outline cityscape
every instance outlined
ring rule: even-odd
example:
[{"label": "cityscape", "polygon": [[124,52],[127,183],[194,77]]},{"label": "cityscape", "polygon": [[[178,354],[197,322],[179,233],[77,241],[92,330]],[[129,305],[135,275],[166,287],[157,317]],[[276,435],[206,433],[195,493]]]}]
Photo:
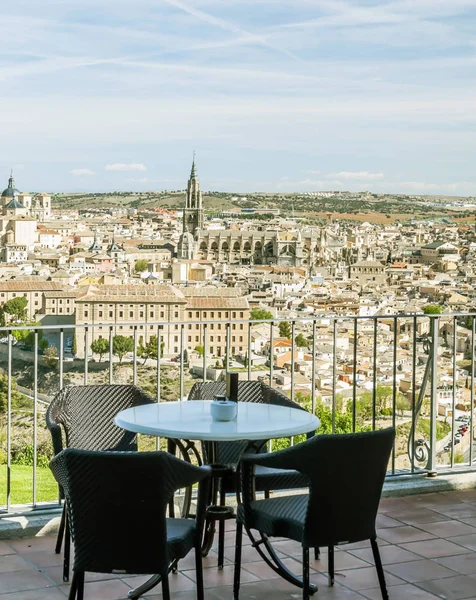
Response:
[{"label": "cityscape", "polygon": [[5,31],[0,73],[3,89],[0,170],[0,600],[311,600],[476,600],[476,300],[475,47],[476,0],[172,0],[35,2],[18,0],[1,8]]}]

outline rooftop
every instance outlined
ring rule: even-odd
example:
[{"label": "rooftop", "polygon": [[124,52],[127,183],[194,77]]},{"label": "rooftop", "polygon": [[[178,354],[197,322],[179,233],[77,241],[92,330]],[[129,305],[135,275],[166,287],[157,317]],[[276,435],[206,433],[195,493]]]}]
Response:
[{"label": "rooftop", "polygon": [[[476,598],[476,490],[435,493],[395,498],[384,498],[381,503],[377,526],[377,530],[390,598],[394,600],[429,600],[437,598],[459,600]],[[48,536],[0,541],[0,600],[60,600],[66,598],[70,587],[62,581],[62,555],[54,554],[55,536]],[[321,560],[311,562],[311,580],[319,586],[316,598],[340,600],[381,599],[377,578],[368,542],[338,547],[335,554],[336,582],[333,588],[327,587],[327,551],[321,548]],[[300,591],[280,578],[264,564],[248,543],[243,549],[241,600],[274,600],[297,599],[301,597]],[[229,521],[225,542],[226,565],[222,572],[216,569],[217,556],[214,549],[204,561],[205,597],[209,600],[228,600],[232,598],[232,587],[234,548],[234,532]],[[124,599],[130,589],[142,583],[146,577],[86,574],[85,598],[91,600],[109,600]],[[179,573],[169,575],[173,600],[195,600],[194,559],[192,552],[187,558],[179,563]],[[299,573],[300,550],[297,543],[282,540],[275,542],[275,547],[287,566]],[[157,600],[161,599],[160,586],[143,598]]]}]

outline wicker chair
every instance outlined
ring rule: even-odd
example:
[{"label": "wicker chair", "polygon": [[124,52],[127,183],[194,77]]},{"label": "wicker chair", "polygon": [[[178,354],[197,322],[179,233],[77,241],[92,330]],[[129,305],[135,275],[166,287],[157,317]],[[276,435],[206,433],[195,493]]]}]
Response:
[{"label": "wicker chair", "polygon": [[[309,486],[306,476],[296,470],[282,469],[273,469],[266,466],[261,466],[256,468],[255,481],[255,491],[264,492],[267,498],[271,491],[301,488]],[[292,401],[282,392],[259,381],[240,381],[238,387],[239,401],[269,404],[305,410],[302,406]],[[232,469],[236,468],[242,454],[252,449],[259,449],[268,440],[234,442],[222,442],[217,445],[217,454],[214,458],[215,462],[224,465],[229,465]],[[188,400],[212,400],[216,394],[226,394],[226,382],[210,382],[196,383],[189,392]],[[238,487],[235,475],[221,478],[220,485],[220,504],[224,506],[227,493],[236,493]],[[218,560],[219,567],[223,567],[224,521],[219,521],[219,537]],[[312,437],[313,433],[309,433],[307,437]],[[316,557],[319,551],[316,547]]]},{"label": "wicker chair", "polygon": [[[46,413],[46,424],[51,434],[54,454],[58,454],[66,447],[92,450],[137,451],[137,436],[116,426],[113,421],[114,416],[121,410],[131,407],[155,402],[154,400],[139,388],[131,385],[89,385],[87,386],[67,386],[60,391],[51,402]],[[69,563],[70,539],[66,508],[64,505],[55,551],[60,554],[63,537],[65,537],[65,547],[63,575],[64,582],[69,580]],[[64,500],[64,493],[60,486],[60,497]]]},{"label": "wicker chair", "polygon": [[[83,600],[85,572],[133,574],[157,573],[161,577],[163,600],[170,599],[168,576],[172,562],[186,556],[194,548],[198,600],[204,600],[201,543],[211,467],[195,467],[164,452],[102,452],[72,449],[66,449],[52,459],[50,466],[58,484],[64,489],[74,549],[73,577],[68,600]],[[197,519],[166,519],[167,507],[177,489],[198,483]]]},{"label": "wicker chair", "polygon": [[[300,542],[302,546],[303,577],[302,582],[304,600],[309,600],[309,548],[328,546],[328,572],[331,585],[334,581],[334,545],[370,540],[383,599],[389,599],[376,538],[376,517],[387,467],[395,437],[394,427],[378,431],[340,435],[321,435],[291,448],[270,454],[250,454],[242,456],[241,462],[242,504],[238,506],[237,517],[234,592],[235,600],[239,598],[242,534],[243,526],[260,532],[264,541],[269,537],[284,537]],[[297,469],[310,480],[309,494],[304,494],[260,500],[255,500],[253,490],[253,470],[258,465],[273,468]],[[261,554],[259,543],[256,547]]]}]

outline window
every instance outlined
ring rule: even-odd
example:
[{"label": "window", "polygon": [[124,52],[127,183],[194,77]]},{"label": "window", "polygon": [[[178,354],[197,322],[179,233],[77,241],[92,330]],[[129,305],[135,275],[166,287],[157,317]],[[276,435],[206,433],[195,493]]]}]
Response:
[{"label": "window", "polygon": [[[103,311],[99,311],[98,314],[99,317],[102,317],[103,315]],[[62,309],[60,309],[60,312],[62,312]]]},{"label": "window", "polygon": [[213,346],[211,347],[210,348],[210,352],[213,356],[214,353],[214,349]]},{"label": "window", "polygon": [[178,312],[174,312],[174,318],[179,318],[179,313]]},{"label": "window", "polygon": [[211,312],[211,318],[214,318],[214,312]]},{"label": "window", "polygon": [[235,337],[233,334],[232,338],[232,342],[233,342],[237,341],[235,339]]},{"label": "window", "polygon": [[133,311],[129,311],[129,317],[132,318],[134,314]]},{"label": "window", "polygon": [[144,317],[144,311],[140,311],[139,315],[141,319],[142,318]]},{"label": "window", "polygon": [[244,317],[244,312],[240,311],[240,318],[243,319]]},{"label": "window", "polygon": [[174,328],[175,331],[178,331],[179,327],[178,325],[175,325]]},{"label": "window", "polygon": [[233,311],[232,316],[233,319],[236,319],[236,313],[237,312]]},{"label": "window", "polygon": [[113,316],[113,311],[109,311],[109,317],[112,318]]},{"label": "window", "polygon": [[236,328],[236,324],[232,324],[232,329],[235,330]]},{"label": "window", "polygon": [[62,313],[63,311],[62,307],[61,309],[60,307],[59,312]]},{"label": "window", "polygon": [[119,317],[122,318],[123,318],[124,314],[123,311],[119,311]]},{"label": "window", "polygon": [[150,311],[150,318],[153,318],[154,316],[154,312],[152,311]]},{"label": "window", "polygon": [[178,353],[179,351],[177,346],[175,347],[174,348],[174,353]]},{"label": "window", "polygon": [[222,317],[222,312],[219,311],[218,314],[218,318],[221,319]]},{"label": "window", "polygon": [[199,342],[199,336],[195,336],[195,341],[198,342]]},{"label": "window", "polygon": [[240,324],[240,330],[243,330],[244,329],[244,325],[242,324]]},{"label": "window", "polygon": [[[38,297],[38,293],[33,294],[36,296],[34,297]],[[3,294],[2,295],[3,297]]]},{"label": "window", "polygon": [[[203,312],[203,318],[206,319],[207,317],[207,312],[205,312],[207,311]],[[213,318],[213,313],[211,313],[211,317]]]},{"label": "window", "polygon": [[243,336],[239,336],[239,341],[242,342],[243,342]]},{"label": "window", "polygon": [[174,342],[177,343],[178,343],[178,336],[174,336]]},{"label": "window", "polygon": [[192,336],[188,336],[188,342],[192,342]]},{"label": "window", "polygon": [[192,325],[190,323],[188,326],[189,331],[190,330],[192,329]]},{"label": "window", "polygon": [[214,340],[214,336],[212,336],[214,335],[210,336],[210,341],[213,342]]},{"label": "window", "polygon": [[86,317],[87,319],[88,315],[88,311],[84,311],[84,317]]},{"label": "window", "polygon": [[192,312],[189,311],[188,313],[188,317],[191,318],[192,318]]},{"label": "window", "polygon": [[164,318],[164,313],[162,310],[160,313],[160,318]]}]

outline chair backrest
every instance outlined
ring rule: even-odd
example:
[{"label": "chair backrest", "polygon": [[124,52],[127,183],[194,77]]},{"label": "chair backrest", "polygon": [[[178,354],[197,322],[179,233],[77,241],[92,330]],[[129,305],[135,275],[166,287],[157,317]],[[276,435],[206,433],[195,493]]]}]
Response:
[{"label": "chair backrest", "polygon": [[50,466],[55,478],[65,491],[72,536],[75,549],[74,570],[110,573],[115,571],[141,574],[164,573],[169,563],[167,553],[166,509],[176,489],[192,485],[208,477],[210,473],[210,467],[196,467],[178,459],[165,452],[98,452],[74,449],[66,449],[52,459]]},{"label": "chair backrest", "polygon": [[[305,410],[302,406],[292,401],[282,392],[259,381],[238,381],[238,396],[239,402],[251,402],[275,405]],[[217,462],[224,464],[235,464],[239,461],[241,454],[260,442],[264,444],[267,440],[257,440],[253,442],[246,441],[228,442],[221,442],[216,445],[217,456],[215,457]],[[215,395],[222,395],[226,393],[226,382],[222,381],[216,382],[197,382],[191,389],[189,393],[188,400],[213,400]]]},{"label": "chair backrest", "polygon": [[310,482],[309,497],[305,525],[304,542],[310,547],[328,546],[346,542],[352,543],[372,538],[375,534],[375,522],[383,485],[395,437],[395,431],[392,427],[383,430],[350,434],[328,435],[318,435],[300,444],[269,456],[273,464],[267,466],[295,469],[305,474]]},{"label": "chair backrest", "polygon": [[[67,447],[71,447],[90,450],[110,450],[133,451],[137,449],[137,439],[136,434],[124,430],[116,426],[113,421],[116,414],[123,409],[144,404],[153,403],[153,399],[139,388],[132,385],[84,385],[82,386],[68,386],[62,389],[54,398],[48,408],[46,416],[47,425],[51,428],[50,424],[61,425],[64,429]],[[55,454],[61,449],[55,443]]]}]

